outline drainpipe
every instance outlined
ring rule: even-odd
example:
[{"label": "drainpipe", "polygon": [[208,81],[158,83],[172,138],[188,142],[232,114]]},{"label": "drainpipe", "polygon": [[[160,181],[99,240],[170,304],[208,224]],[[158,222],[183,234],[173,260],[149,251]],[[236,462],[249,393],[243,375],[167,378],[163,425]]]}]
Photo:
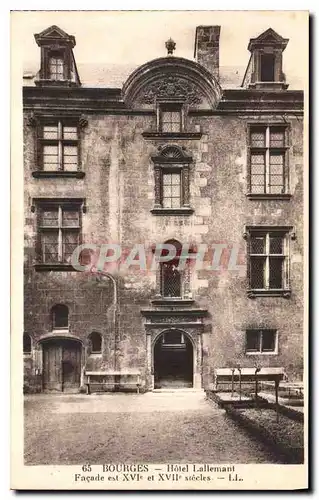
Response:
[{"label": "drainpipe", "polygon": [[117,282],[115,278],[112,274],[103,271],[99,271],[100,276],[109,278],[112,282],[113,286],[113,317],[114,339],[114,370],[118,372],[118,362],[117,357],[119,324],[119,315],[118,292],[118,286]]}]

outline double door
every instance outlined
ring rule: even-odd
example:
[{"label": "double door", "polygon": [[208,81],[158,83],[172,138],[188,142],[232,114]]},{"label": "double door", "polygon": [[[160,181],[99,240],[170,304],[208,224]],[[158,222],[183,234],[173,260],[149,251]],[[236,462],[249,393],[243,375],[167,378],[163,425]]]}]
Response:
[{"label": "double door", "polygon": [[71,392],[77,391],[80,387],[81,371],[81,355],[82,349],[80,343],[76,341],[67,339],[55,339],[44,343],[43,346],[43,390],[48,391]]}]

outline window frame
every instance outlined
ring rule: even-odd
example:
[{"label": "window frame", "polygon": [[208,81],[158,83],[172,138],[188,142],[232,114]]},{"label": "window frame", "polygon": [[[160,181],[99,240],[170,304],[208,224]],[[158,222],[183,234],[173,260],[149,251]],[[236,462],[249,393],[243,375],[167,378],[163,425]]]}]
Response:
[{"label": "window frame", "polygon": [[[52,306],[51,311],[51,312],[52,332],[69,332],[70,326],[70,312],[69,307],[65,304],[59,303]],[[56,316],[55,309],[59,306],[63,306],[67,311],[67,324],[68,325],[59,327],[60,326],[56,326]]]},{"label": "window frame", "polygon": [[[66,65],[65,54],[65,50],[61,49],[57,49],[59,50],[49,50],[47,57],[47,70],[48,80],[55,82],[62,82],[68,79],[66,77],[67,70]],[[53,58],[57,60],[60,59],[62,62],[62,78],[54,78],[52,77],[51,68],[51,61]]]},{"label": "window frame", "polygon": [[[28,357],[32,356],[32,339],[31,335],[26,332],[24,332],[23,335],[23,355],[24,357]],[[25,351],[24,346],[24,338],[27,336],[29,338],[30,344],[30,351]]]},{"label": "window frame", "polygon": [[[83,136],[83,129],[88,125],[88,121],[84,118],[77,115],[60,115],[42,114],[40,115],[33,115],[30,120],[30,126],[35,127],[34,148],[34,160],[35,170],[32,171],[32,176],[36,178],[43,178],[62,177],[82,179],[86,173],[82,170],[81,147]],[[58,158],[57,169],[53,170],[46,170],[44,167],[44,146],[56,145],[58,149]],[[76,168],[72,170],[65,169],[65,168],[63,148],[65,146],[76,146],[77,156]],[[57,127],[58,137],[50,139],[44,138],[44,127],[51,126]],[[63,138],[63,127],[72,127],[76,128],[76,138]]]},{"label": "window frame", "polygon": [[[245,354],[249,356],[260,355],[265,356],[269,355],[273,356],[274,355],[278,355],[278,342],[279,344],[278,335],[278,330],[274,328],[267,328],[261,327],[263,328],[250,328],[246,329],[245,334]],[[263,344],[263,336],[265,332],[271,332],[274,336],[274,350],[262,350]],[[258,338],[259,350],[248,350],[247,347],[248,334],[251,332],[257,332],[259,339]]]},{"label": "window frame", "polygon": [[180,300],[183,298],[184,292],[183,294],[184,275],[183,271],[177,269],[177,271],[179,278],[179,288],[180,294],[178,295],[166,295],[165,292],[166,285],[165,276],[165,268],[167,269],[171,267],[173,267],[174,263],[166,262],[161,262],[160,265],[160,292],[161,296],[165,301],[165,299],[170,300]]},{"label": "window frame", "polygon": [[[40,271],[44,270],[71,271],[76,271],[70,262],[63,261],[64,251],[63,247],[64,243],[63,233],[76,232],[78,237],[78,245],[81,245],[83,241],[83,228],[82,213],[86,212],[85,201],[82,199],[35,199],[32,207],[32,211],[36,211],[36,259],[35,268]],[[43,250],[42,235],[51,232],[56,231],[58,234],[57,240],[58,248],[58,260],[55,262],[45,262],[43,259]],[[43,211],[54,211],[58,210],[58,224],[54,226],[49,226],[43,225],[41,220]],[[63,211],[65,210],[76,211],[78,215],[78,224],[69,226],[63,224]]]},{"label": "window frame", "polygon": [[[276,57],[274,53],[272,52],[262,52],[260,55],[260,82],[267,82],[265,83],[275,82],[276,70]],[[264,79],[262,78],[265,68],[265,61],[268,57],[268,60],[272,59],[272,71],[273,79]]]},{"label": "window frame", "polygon": [[[171,98],[173,99],[165,98],[158,98],[156,101],[156,133],[166,137],[177,136],[177,137],[186,133],[186,123],[187,111],[188,107],[184,100],[182,99]],[[163,131],[163,112],[167,111],[175,111],[179,112],[179,121],[180,125],[178,131]]]},{"label": "window frame", "polygon": [[[290,172],[289,168],[290,160],[290,124],[279,122],[262,123],[258,122],[251,122],[247,124],[247,149],[248,153],[247,184],[247,197],[250,199],[291,199],[290,188]],[[272,155],[281,154],[283,157],[283,193],[275,193],[271,192],[270,175],[270,159]],[[265,179],[264,186],[264,192],[254,192],[252,189],[252,159],[253,155],[258,153],[265,156],[264,165],[264,175]],[[271,146],[270,139],[270,135],[271,129],[282,129],[284,133],[284,145],[280,146]],[[251,136],[254,129],[263,129],[264,133],[265,141],[263,146],[253,146],[251,140]]]},{"label": "window frame", "polygon": [[[184,132],[185,126],[185,114],[184,110],[183,103],[178,101],[167,101],[163,102],[159,102],[158,105],[157,124],[157,128],[158,132],[165,134],[179,134]],[[178,130],[163,130],[164,121],[163,118],[166,112],[179,112],[179,125]],[[170,121],[171,125],[178,122],[175,122]]]},{"label": "window frame", "polygon": [[[184,203],[183,183],[182,174],[182,169],[180,168],[172,167],[166,168],[168,167],[162,167],[161,172],[161,203],[162,207],[164,210],[171,209],[177,209],[177,210],[182,208]],[[167,175],[172,175],[176,173],[179,177],[179,188],[180,192],[179,199],[179,206],[177,207],[170,206],[172,207],[165,206],[164,200],[166,199],[170,199],[171,201],[175,198],[178,198],[172,196],[169,198],[164,196],[164,176]],[[171,188],[174,185],[170,184]]]},{"label": "window frame", "polygon": [[[98,332],[96,331],[94,331],[90,333],[88,337],[89,343],[89,356],[93,355],[94,356],[100,356],[102,355],[103,347],[103,339],[102,335]],[[98,351],[93,350],[92,338],[92,334],[96,334],[99,335],[100,339],[100,350]]]},{"label": "window frame", "polygon": [[[187,155],[181,148],[174,145],[165,145],[161,150],[160,154],[152,155],[151,159],[154,164],[154,183],[155,193],[154,208],[150,210],[153,215],[191,215],[194,211],[190,205],[190,166],[193,161],[192,157]],[[169,174],[180,173],[180,207],[163,207],[163,179],[165,174]],[[172,156],[164,156],[168,150],[172,152]]]},{"label": "window frame", "polygon": [[[40,169],[45,172],[78,172],[80,164],[79,157],[80,143],[79,134],[79,125],[73,120],[68,120],[59,118],[56,120],[47,120],[46,122],[42,122],[38,129],[39,165]],[[58,153],[57,168],[56,170],[45,170],[44,165],[44,150],[45,146],[57,146]],[[77,154],[76,169],[74,170],[69,170],[66,168],[64,148],[69,146],[76,147]],[[44,138],[44,128],[50,126],[57,127],[57,139],[52,139]],[[71,127],[76,129],[76,139],[65,139],[63,136],[65,127]]]},{"label": "window frame", "polygon": [[[282,226],[278,227],[264,226],[248,226],[244,235],[244,236],[247,241],[247,267],[248,289],[248,297],[253,298],[256,296],[268,295],[269,296],[282,296],[288,299],[291,295],[290,278],[290,257],[291,247],[290,240],[295,238],[292,227]],[[270,288],[270,269],[269,262],[271,258],[282,260],[282,288]],[[252,274],[251,265],[252,259],[264,259],[265,265],[264,264],[263,276],[265,287],[263,288],[252,288]],[[257,236],[265,236],[265,251],[262,253],[251,253],[251,240],[254,235]],[[270,238],[272,234],[275,237],[281,236],[283,241],[283,245],[282,254],[270,253]]]}]

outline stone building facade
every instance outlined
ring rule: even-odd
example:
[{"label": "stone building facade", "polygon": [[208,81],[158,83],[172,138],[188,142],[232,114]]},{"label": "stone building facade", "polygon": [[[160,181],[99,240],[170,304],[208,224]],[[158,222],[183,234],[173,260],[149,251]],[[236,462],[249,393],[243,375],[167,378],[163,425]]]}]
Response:
[{"label": "stone building facade", "polygon": [[[23,91],[24,121],[25,250],[24,274],[25,278],[24,360],[25,389],[32,391],[79,391],[85,382],[85,371],[124,373],[140,371],[142,390],[173,385],[183,387],[206,388],[214,382],[214,369],[235,366],[284,366],[288,379],[301,379],[303,365],[303,91],[289,89],[282,69],[284,53],[288,41],[270,29],[249,41],[250,59],[240,84],[230,89],[225,83],[219,63],[220,26],[200,26],[196,28],[194,61],[174,56],[175,43],[170,39],[166,44],[168,55],[145,63],[130,74],[121,88],[85,85],[72,52],[76,40],[57,26],[52,26],[34,37],[39,49],[39,72],[26,75]],[[110,244],[119,243],[127,254],[137,245],[144,245],[147,262],[153,257],[156,244],[170,243],[177,249],[175,260],[142,270],[134,265],[104,274],[75,270],[69,259],[79,244]],[[183,270],[178,270],[181,246],[186,244],[193,256],[204,243],[209,247],[204,259],[210,264],[197,270],[194,259],[189,258]],[[220,263],[212,257],[221,254]]]}]

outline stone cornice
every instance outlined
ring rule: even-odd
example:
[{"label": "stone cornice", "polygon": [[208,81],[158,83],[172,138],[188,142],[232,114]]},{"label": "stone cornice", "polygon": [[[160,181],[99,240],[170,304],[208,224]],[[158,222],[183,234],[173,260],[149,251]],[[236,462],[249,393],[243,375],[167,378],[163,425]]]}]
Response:
[{"label": "stone cornice", "polygon": [[[109,88],[90,88],[82,87],[78,88],[38,87],[31,87],[25,86],[23,90],[23,104],[25,110],[35,110],[36,107],[39,112],[65,113],[84,112],[97,114],[146,115],[151,115],[155,114],[155,109],[129,109],[123,100],[121,94],[121,89]],[[245,113],[290,113],[303,114],[304,91],[298,90],[269,91],[250,89],[233,89],[224,91],[222,97],[216,109],[211,108],[201,109],[189,107],[188,113],[192,115],[204,115],[202,116]]]},{"label": "stone cornice", "polygon": [[158,309],[154,309],[142,310],[140,311],[143,316],[147,318],[152,318],[170,316],[187,316],[201,318],[207,315],[208,311],[205,309],[199,309],[183,308],[177,309],[177,306],[165,309],[164,308]]}]

